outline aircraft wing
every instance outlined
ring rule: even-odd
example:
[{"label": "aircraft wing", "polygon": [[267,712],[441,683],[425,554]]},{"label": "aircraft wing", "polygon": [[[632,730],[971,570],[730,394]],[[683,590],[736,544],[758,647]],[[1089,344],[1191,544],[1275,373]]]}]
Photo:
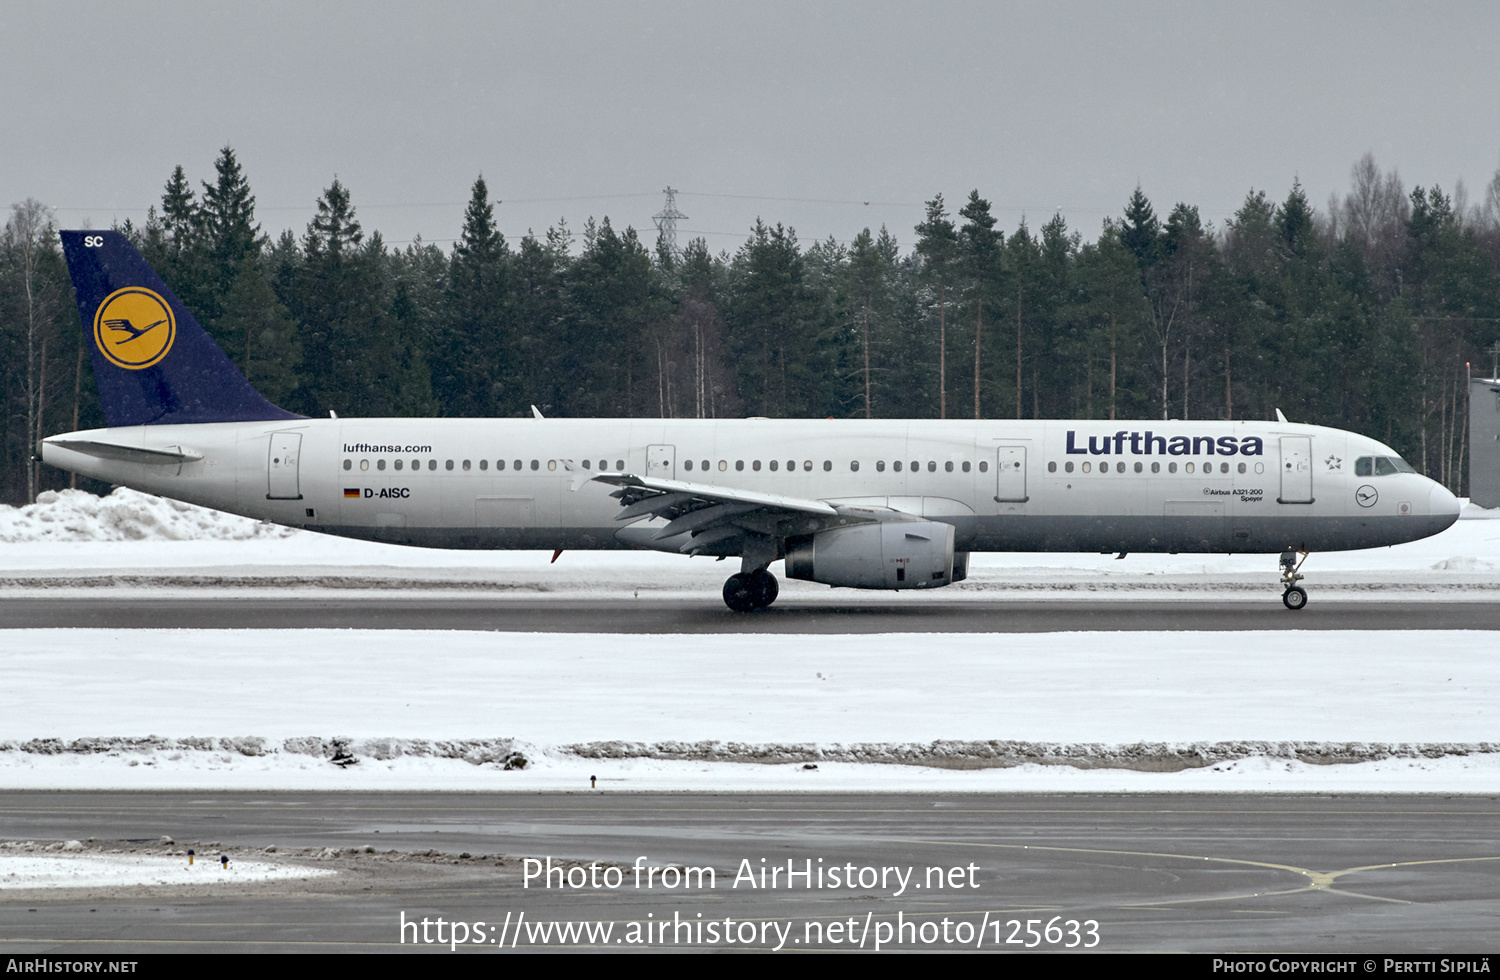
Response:
[{"label": "aircraft wing", "polygon": [[813,533],[831,525],[870,522],[898,515],[887,508],[837,506],[821,501],[709,484],[643,477],[627,473],[601,473],[590,480],[620,487],[613,494],[623,505],[615,520],[622,522],[661,517],[669,522],[654,533],[652,542],[683,536],[676,549],[689,554],[740,554],[775,547],[771,542],[791,535]]}]

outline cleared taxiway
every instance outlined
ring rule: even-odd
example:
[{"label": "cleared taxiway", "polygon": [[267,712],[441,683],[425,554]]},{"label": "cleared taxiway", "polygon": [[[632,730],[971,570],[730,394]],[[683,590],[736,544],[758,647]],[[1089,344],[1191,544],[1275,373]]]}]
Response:
[{"label": "cleared taxiway", "polygon": [[[246,856],[274,844],[279,857],[341,872],[325,881],[241,887],[233,893],[187,895],[166,890],[0,893],[0,951],[29,952],[401,950],[400,916],[498,925],[505,920],[611,922],[621,938],[630,923],[731,920],[782,923],[800,941],[826,933],[834,922],[851,931],[905,921],[936,937],[943,919],[995,938],[983,948],[1022,948],[1028,920],[1095,922],[1099,950],[1476,952],[1491,949],[1500,893],[1500,805],[1494,798],[1030,795],[551,795],[302,793],[0,793],[0,817],[9,838],[138,840],[148,850],[162,834]],[[829,888],[733,886],[744,861],[757,871],[763,866],[914,869],[913,885],[898,895],[896,880]],[[526,856],[616,865],[623,875],[619,888],[522,887]],[[715,887],[633,887],[633,868],[643,856],[647,867],[674,865],[716,869]],[[434,853],[403,861],[386,854],[315,854],[297,849],[359,846]],[[688,931],[650,944],[655,948],[690,947]],[[928,868],[964,869],[939,889]],[[957,943],[916,939],[903,948],[956,948]]]},{"label": "cleared taxiway", "polygon": [[785,599],[770,608],[747,614],[728,612],[715,594],[692,598],[590,599],[551,597],[367,594],[355,597],[321,595],[195,596],[152,592],[126,595],[33,595],[0,597],[0,628],[306,628],[439,629],[588,633],[766,633],[1049,632],[1075,630],[1323,630],[1500,629],[1500,603],[1489,599],[1472,601],[1317,598],[1300,612],[1287,611],[1273,592],[1262,600],[1182,599],[944,599],[934,596],[892,603],[802,598]]}]

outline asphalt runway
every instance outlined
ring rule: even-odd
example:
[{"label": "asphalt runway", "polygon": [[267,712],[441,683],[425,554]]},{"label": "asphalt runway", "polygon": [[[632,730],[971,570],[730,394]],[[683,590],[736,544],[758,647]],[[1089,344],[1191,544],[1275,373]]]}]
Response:
[{"label": "asphalt runway", "polygon": [[[1073,795],[411,794],[2,792],[0,814],[5,838],[132,840],[150,851],[163,833],[210,856],[230,850],[237,861],[275,843],[278,857],[339,870],[335,878],[301,884],[246,885],[234,893],[189,895],[160,890],[0,893],[0,952],[103,955],[124,952],[437,950],[400,921],[466,922],[469,951],[494,950],[508,914],[506,948],[744,948],[828,948],[871,947],[883,930],[891,946],[908,949],[1096,948],[1102,951],[1289,952],[1480,952],[1492,950],[1500,897],[1500,803],[1495,798]],[[595,863],[619,869],[618,887],[543,887],[545,872],[526,888],[524,857]],[[788,863],[795,869],[851,869],[855,887],[805,887],[802,878],[761,889],[738,875]],[[544,943],[518,927],[559,921],[613,923],[609,939]],[[713,882],[674,887],[650,876],[633,885],[637,859],[643,868],[714,868]],[[407,861],[377,852],[315,860],[296,849],[359,846],[424,855]],[[707,942],[697,925],[729,919],[736,942]],[[690,924],[633,944],[628,929],[665,921]]]},{"label": "asphalt runway", "polygon": [[267,596],[226,597],[126,597],[74,595],[0,598],[0,628],[311,628],[434,629],[600,633],[750,633],[1047,632],[1078,630],[1316,630],[1500,629],[1500,604],[1492,601],[1387,601],[1316,598],[1300,611],[1287,611],[1273,592],[1262,601],[1135,598],[1030,600],[922,598],[897,604],[786,597],[770,608],[746,614],[727,611],[716,594],[695,598],[588,599],[504,596],[406,596],[398,593],[352,597]]}]

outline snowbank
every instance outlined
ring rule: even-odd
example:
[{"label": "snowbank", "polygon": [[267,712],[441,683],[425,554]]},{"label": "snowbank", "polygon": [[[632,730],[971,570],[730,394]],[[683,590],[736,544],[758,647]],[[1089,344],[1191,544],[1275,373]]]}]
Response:
[{"label": "snowbank", "polygon": [[297,532],[224,513],[147,494],[121,487],[103,499],[82,490],[44,491],[34,504],[19,508],[0,506],[0,542],[11,543],[29,542],[242,540],[269,537],[285,537]]}]

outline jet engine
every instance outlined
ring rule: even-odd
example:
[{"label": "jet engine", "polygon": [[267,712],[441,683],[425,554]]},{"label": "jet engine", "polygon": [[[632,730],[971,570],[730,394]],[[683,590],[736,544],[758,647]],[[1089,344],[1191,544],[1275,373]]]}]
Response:
[{"label": "jet engine", "polygon": [[786,576],[843,587],[897,590],[940,587],[962,578],[962,574],[955,577],[954,525],[925,521],[895,521],[836,528],[786,540]]}]

